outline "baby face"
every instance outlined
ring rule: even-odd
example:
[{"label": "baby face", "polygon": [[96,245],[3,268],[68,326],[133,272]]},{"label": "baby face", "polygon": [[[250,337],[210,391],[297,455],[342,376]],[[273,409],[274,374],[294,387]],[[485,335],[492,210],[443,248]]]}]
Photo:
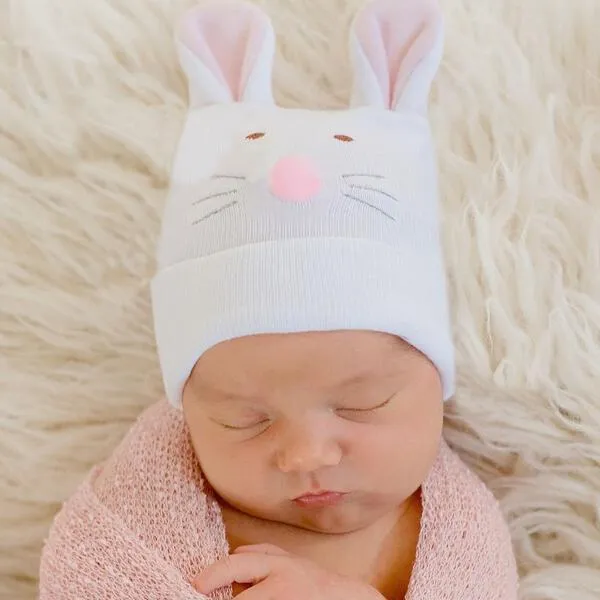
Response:
[{"label": "baby face", "polygon": [[420,488],[437,456],[442,432],[443,412],[442,387],[438,371],[425,356],[395,336],[362,330],[250,336],[224,342],[207,351],[197,362],[183,393],[183,411],[204,476],[222,499],[235,508],[251,516],[324,533],[348,533],[365,527],[402,505]]}]

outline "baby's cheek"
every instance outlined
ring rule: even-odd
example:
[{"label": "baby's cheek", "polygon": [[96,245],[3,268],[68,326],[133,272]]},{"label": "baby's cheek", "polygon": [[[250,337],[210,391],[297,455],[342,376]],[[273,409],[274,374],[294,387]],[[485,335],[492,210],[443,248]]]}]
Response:
[{"label": "baby's cheek", "polygon": [[[393,440],[396,435],[386,427],[376,428],[367,427],[369,428],[357,433],[350,439],[348,447],[349,452],[347,457],[351,464],[358,468],[367,476],[385,478],[386,474],[390,472],[391,463],[390,458],[398,456],[398,443],[394,444]],[[396,436],[396,443],[398,439]]]},{"label": "baby's cheek", "polygon": [[369,479],[383,491],[409,496],[422,484],[430,467],[432,451],[429,444],[422,440],[423,432],[406,432],[402,426],[394,427],[390,425],[376,430],[361,440],[360,446],[356,448],[355,460],[360,467],[364,477]]},{"label": "baby's cheek", "polygon": [[226,487],[228,494],[239,500],[251,501],[262,493],[263,488],[267,485],[268,481],[265,476],[264,466],[246,453],[233,457],[229,457],[218,465],[219,471],[217,475],[223,487]]}]

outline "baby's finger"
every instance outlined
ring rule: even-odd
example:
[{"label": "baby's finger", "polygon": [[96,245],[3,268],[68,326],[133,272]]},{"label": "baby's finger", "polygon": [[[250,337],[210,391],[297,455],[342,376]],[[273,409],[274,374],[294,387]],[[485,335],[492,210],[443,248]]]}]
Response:
[{"label": "baby's finger", "polygon": [[235,583],[243,583],[254,584],[268,577],[272,570],[272,565],[274,558],[265,554],[251,553],[233,554],[209,566],[192,581],[192,585],[201,593],[207,595],[220,588]]},{"label": "baby's finger", "polygon": [[289,553],[278,546],[272,544],[268,544],[264,543],[264,544],[247,545],[241,546],[235,549],[234,553],[255,553],[271,555],[276,556],[289,556]]}]

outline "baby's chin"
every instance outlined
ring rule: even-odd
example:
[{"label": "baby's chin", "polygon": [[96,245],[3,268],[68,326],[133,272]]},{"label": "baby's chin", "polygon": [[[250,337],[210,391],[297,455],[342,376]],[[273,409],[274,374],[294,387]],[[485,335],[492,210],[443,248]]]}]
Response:
[{"label": "baby's chin", "polygon": [[330,535],[342,535],[354,533],[369,527],[384,517],[397,510],[398,505],[390,505],[374,504],[370,502],[365,503],[348,499],[334,506],[320,507],[300,507],[291,502],[284,506],[261,510],[238,506],[237,510],[245,513],[252,517],[273,523],[316,533]]},{"label": "baby's chin", "polygon": [[361,518],[350,518],[346,515],[328,513],[324,511],[320,514],[306,514],[301,517],[295,527],[316,533],[327,535],[345,535],[357,532],[372,526],[381,516],[365,515]]}]

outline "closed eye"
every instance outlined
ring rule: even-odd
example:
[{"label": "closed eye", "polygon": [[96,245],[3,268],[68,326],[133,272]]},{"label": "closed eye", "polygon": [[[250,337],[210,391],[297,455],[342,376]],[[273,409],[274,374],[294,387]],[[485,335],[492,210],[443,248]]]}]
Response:
[{"label": "closed eye", "polygon": [[382,403],[378,405],[372,407],[366,408],[341,408],[337,410],[341,412],[358,413],[370,413],[382,409],[390,404],[393,399],[395,395],[394,394]]},{"label": "closed eye", "polygon": [[269,422],[266,420],[264,420],[259,422],[255,422],[251,424],[247,424],[242,426],[238,426],[230,425],[223,423],[218,423],[224,428],[230,430],[235,430],[239,431],[251,429],[257,427],[261,425],[264,425]]},{"label": "closed eye", "polygon": [[334,139],[335,139],[339,141],[347,143],[355,141],[353,140],[355,139],[350,136],[342,134],[336,134],[338,135],[334,135]]},{"label": "closed eye", "polygon": [[229,430],[241,431],[246,430],[251,430],[261,426],[265,426],[269,424],[270,420],[269,416],[263,413],[254,411],[242,411],[241,413],[214,415],[210,418],[214,423],[223,428]]},{"label": "closed eye", "polygon": [[255,132],[248,134],[246,137],[247,140],[251,140],[251,141],[260,139],[265,137],[267,135],[263,132]]}]

